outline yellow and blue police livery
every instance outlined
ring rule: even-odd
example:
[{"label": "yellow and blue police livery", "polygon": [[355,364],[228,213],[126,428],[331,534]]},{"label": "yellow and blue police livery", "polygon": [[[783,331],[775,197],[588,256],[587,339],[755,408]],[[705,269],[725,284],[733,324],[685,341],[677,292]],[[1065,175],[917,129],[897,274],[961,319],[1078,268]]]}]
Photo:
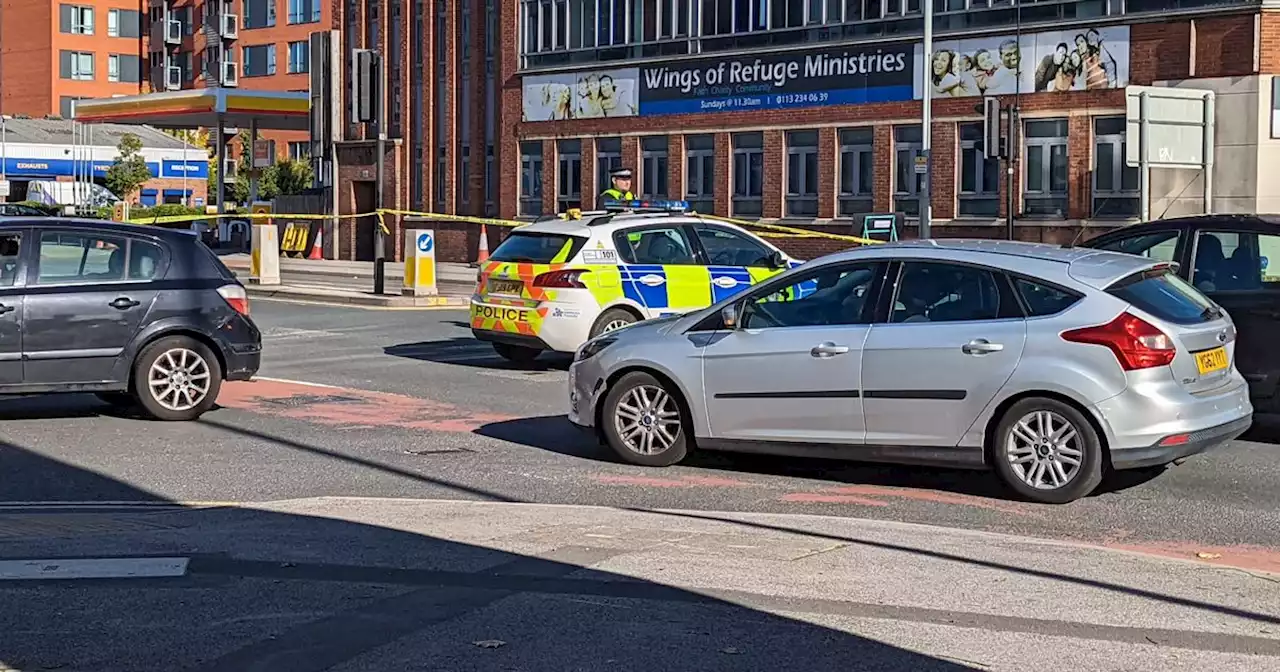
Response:
[{"label": "yellow and blue police livery", "polygon": [[[499,355],[515,361],[530,361],[543,351],[572,352],[591,337],[641,320],[688,312],[709,306],[800,263],[759,237],[737,226],[688,214],[686,204],[679,201],[647,202],[607,202],[605,210],[548,217],[514,230],[482,266],[471,302],[471,329],[476,338],[492,343]],[[794,290],[804,294],[817,288],[798,287]]]}]

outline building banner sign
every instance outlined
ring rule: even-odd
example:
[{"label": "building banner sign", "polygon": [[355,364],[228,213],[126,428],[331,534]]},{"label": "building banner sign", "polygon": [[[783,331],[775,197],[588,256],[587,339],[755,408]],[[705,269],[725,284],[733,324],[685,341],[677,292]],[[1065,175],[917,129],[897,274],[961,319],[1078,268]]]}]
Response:
[{"label": "building banner sign", "polygon": [[619,117],[746,110],[766,110],[829,105],[910,101],[913,95],[913,52],[910,44],[886,46],[836,47],[821,50],[675,61],[637,67],[524,77],[523,91],[524,121]]},{"label": "building banner sign", "polygon": [[[1109,89],[1122,89],[1129,83],[1129,26],[1118,26],[1025,34],[1016,40],[1013,35],[972,38],[937,42],[930,62],[929,85],[935,98]],[[915,71],[914,98],[921,99],[924,91],[923,72]],[[917,44],[914,51],[918,62],[923,59],[923,45]]]},{"label": "building banner sign", "polygon": [[[919,100],[923,97],[925,82],[923,45],[917,42],[892,45],[846,45],[806,50],[669,61],[624,68],[601,69],[526,76],[523,80],[523,122],[797,108]],[[936,98],[1125,88],[1129,75],[1129,27],[1119,26],[1026,34],[938,41],[930,59],[928,84]]]}]

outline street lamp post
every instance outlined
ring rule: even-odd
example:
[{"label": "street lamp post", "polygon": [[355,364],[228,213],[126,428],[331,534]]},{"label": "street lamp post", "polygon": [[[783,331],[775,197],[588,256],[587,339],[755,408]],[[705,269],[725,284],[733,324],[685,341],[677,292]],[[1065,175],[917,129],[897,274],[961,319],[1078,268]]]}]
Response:
[{"label": "street lamp post", "polygon": [[[9,115],[0,115],[0,182],[7,182],[7,127],[6,123],[9,118]],[[4,202],[8,200],[8,194],[0,195],[0,202]]]},{"label": "street lamp post", "polygon": [[919,221],[918,234],[921,239],[931,238],[931,201],[932,167],[931,152],[933,29],[933,0],[926,0],[922,3],[924,12],[923,61],[923,108],[921,153],[924,163],[924,178],[920,186],[919,201]]}]

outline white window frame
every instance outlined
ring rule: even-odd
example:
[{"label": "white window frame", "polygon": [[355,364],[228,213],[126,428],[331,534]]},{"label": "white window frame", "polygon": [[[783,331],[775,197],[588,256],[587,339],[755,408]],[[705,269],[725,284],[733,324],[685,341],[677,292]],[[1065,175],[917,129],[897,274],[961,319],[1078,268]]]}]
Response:
[{"label": "white window frame", "polygon": [[86,6],[72,5],[72,16],[71,33],[79,35],[95,35],[94,7]]},{"label": "white window frame", "polygon": [[[90,52],[72,52],[71,67],[71,79],[79,81],[93,81],[95,73],[94,53]],[[87,64],[87,68],[81,67]]]},{"label": "white window frame", "polygon": [[[819,172],[819,153],[820,133],[814,128],[795,131],[788,131],[786,135],[787,147],[786,146],[784,217],[816,219],[818,210]],[[814,137],[813,145],[792,145],[793,139],[800,133],[812,133]],[[810,169],[815,173],[812,177],[813,191],[807,190],[807,184],[810,180]],[[793,168],[796,169],[797,174],[793,174]]]},{"label": "white window frame", "polygon": [[[764,160],[763,137],[761,132],[734,133],[731,137],[732,150],[731,193],[731,215],[735,217],[759,217],[763,215]],[[739,139],[747,136],[753,136],[760,139],[760,147],[738,147]],[[760,168],[759,184],[752,184],[753,163],[758,163]],[[745,185],[744,180],[739,178],[745,176]]]},{"label": "white window frame", "polygon": [[[915,173],[915,159],[923,153],[923,140],[899,140],[897,132],[900,129],[919,128],[919,126],[906,125],[894,127],[893,158],[894,179],[893,196],[894,210],[914,217],[919,215],[919,192],[924,176]],[[906,163],[906,184],[902,184],[904,159]]]},{"label": "white window frame", "polygon": [[[660,136],[664,146],[660,149],[644,149],[645,140],[649,140],[655,136],[640,138],[641,148],[641,197],[647,199],[666,199],[670,190],[669,177],[669,139],[664,136]],[[660,191],[655,188],[661,180],[665,188]]]},{"label": "white window frame", "polygon": [[120,60],[118,55],[112,54],[108,56],[108,73],[107,78],[109,82],[120,82]]},{"label": "white window frame", "polygon": [[[1139,218],[1141,210],[1141,197],[1138,169],[1128,167],[1125,159],[1127,140],[1125,132],[1097,134],[1098,123],[1105,120],[1121,122],[1121,128],[1124,128],[1124,117],[1094,117],[1092,126],[1094,130],[1094,168],[1091,183],[1092,190],[1091,215],[1096,218],[1115,218],[1120,219]],[[1101,189],[1098,180],[1098,163],[1101,153],[1098,149],[1102,144],[1109,144],[1112,149],[1111,163],[1113,184],[1111,189]],[[1122,213],[1099,214],[1103,208],[1098,204],[1109,200],[1133,204]],[[1131,188],[1124,188],[1125,171],[1130,171],[1135,185]]]},{"label": "white window frame", "polygon": [[[993,159],[988,157],[980,139],[965,139],[964,128],[969,127],[971,131],[976,127],[980,138],[982,127],[981,122],[960,123],[956,134],[960,139],[959,156],[959,166],[956,173],[957,217],[986,218],[998,218],[1000,198],[999,183],[1000,167],[998,158]],[[964,172],[966,168],[973,171],[975,190],[964,191]],[[997,178],[995,191],[983,189],[988,171],[993,171]],[[974,152],[966,159],[968,151]]]},{"label": "white window frame", "polygon": [[[1043,137],[1032,137],[1028,130],[1034,125],[1051,122],[1066,125],[1066,120],[1061,118],[1026,120],[1023,129],[1023,171],[1022,178],[1023,214],[1030,217],[1051,218],[1066,218],[1069,204],[1070,179],[1069,174],[1070,169],[1069,128],[1066,135]],[[1061,147],[1065,155],[1064,168],[1067,172],[1063,190],[1053,190],[1052,154],[1056,147]],[[1032,190],[1031,181],[1032,163],[1029,158],[1033,152],[1043,153],[1040,165],[1039,188]],[[1057,212],[1050,211],[1055,205]]]},{"label": "white window frame", "polygon": [[[863,131],[863,129],[852,128],[838,130],[839,153],[838,179],[837,216],[848,217],[874,212],[874,135],[868,140],[848,140],[845,131]],[[864,181],[862,171],[862,155],[872,156],[871,191],[861,191],[861,186]],[[849,180],[845,180],[845,169],[851,170],[852,174]],[[853,185],[853,190],[845,190],[846,181]]]},{"label": "white window frame", "polygon": [[107,15],[108,20],[107,29],[107,35],[110,37],[120,37],[120,9],[109,9]]}]

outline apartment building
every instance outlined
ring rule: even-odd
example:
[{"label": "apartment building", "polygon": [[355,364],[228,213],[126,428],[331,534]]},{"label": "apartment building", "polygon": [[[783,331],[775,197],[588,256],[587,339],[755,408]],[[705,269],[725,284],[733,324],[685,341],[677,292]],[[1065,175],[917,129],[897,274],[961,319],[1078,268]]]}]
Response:
[{"label": "apartment building", "polygon": [[0,97],[0,114],[42,117],[50,115],[69,117],[73,100],[137,94],[143,91],[146,53],[143,49],[142,35],[147,26],[137,3],[126,0],[76,0],[64,3],[45,0],[1,0],[0,5]]}]

